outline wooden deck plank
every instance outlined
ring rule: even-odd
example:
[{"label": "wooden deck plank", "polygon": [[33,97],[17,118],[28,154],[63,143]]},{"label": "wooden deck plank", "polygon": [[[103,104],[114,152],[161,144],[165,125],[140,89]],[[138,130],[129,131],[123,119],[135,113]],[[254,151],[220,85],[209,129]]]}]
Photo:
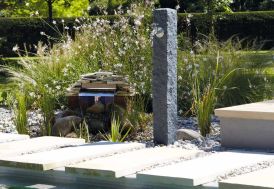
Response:
[{"label": "wooden deck plank", "polygon": [[9,142],[7,143],[1,143],[0,146],[0,156],[1,158],[9,156],[13,156],[20,155],[49,150],[56,149],[61,147],[70,146],[80,145],[85,143],[84,139],[63,138],[59,137],[50,137],[46,136],[44,137],[40,137],[27,140]]},{"label": "wooden deck plank", "polygon": [[253,165],[260,162],[274,159],[274,154],[262,153],[234,151],[229,151],[227,152],[221,152],[208,156],[168,166],[157,168],[142,172],[137,174],[137,178],[142,182],[156,182],[168,184],[176,184],[182,186],[196,186],[214,181],[218,178],[217,177],[228,173],[233,170],[248,166]]},{"label": "wooden deck plank", "polygon": [[82,161],[88,160],[99,157],[127,151],[135,149],[145,148],[145,144],[135,143],[120,143],[100,142],[100,143],[81,145],[79,146],[63,148],[54,150],[19,156],[15,156],[9,157],[4,158],[0,157],[0,166],[12,167],[29,169],[36,170],[48,170],[69,165],[73,163],[78,163]]},{"label": "wooden deck plank", "polygon": [[257,188],[264,189],[274,189],[274,167],[269,167],[271,168],[268,168],[249,173],[238,176],[219,182],[219,189],[259,189]]},{"label": "wooden deck plank", "polygon": [[27,135],[16,134],[4,133],[0,133],[0,143],[3,143],[15,141],[25,140],[31,138]]},{"label": "wooden deck plank", "polygon": [[181,158],[185,158],[187,159],[195,157],[202,153],[201,151],[193,150],[186,150],[179,148],[159,147],[161,148],[150,148],[129,152],[122,154],[118,154],[110,157],[100,158],[73,165],[66,167],[66,172],[72,173],[83,174],[93,176],[98,176],[118,178],[132,174],[134,174],[138,171],[144,170],[144,169],[155,165],[180,159]]}]

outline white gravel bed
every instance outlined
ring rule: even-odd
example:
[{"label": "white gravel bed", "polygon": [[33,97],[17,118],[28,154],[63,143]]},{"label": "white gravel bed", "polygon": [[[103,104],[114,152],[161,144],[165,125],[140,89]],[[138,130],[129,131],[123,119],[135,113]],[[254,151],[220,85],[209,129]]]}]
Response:
[{"label": "white gravel bed", "polygon": [[[11,133],[16,134],[18,133],[16,129],[16,127],[14,123],[14,114],[12,111],[5,107],[0,107],[0,132],[7,133]],[[41,114],[39,110],[28,111],[28,122],[30,134],[32,136],[36,136],[40,131],[40,126],[42,122],[43,119]]]},{"label": "white gravel bed", "polygon": [[[211,151],[218,151],[222,150],[220,143],[220,130],[219,121],[216,117],[212,117],[212,133],[202,139],[200,139],[189,141],[176,141],[173,146],[191,150],[191,149],[196,150],[202,150],[210,152]],[[14,124],[14,116],[12,111],[4,107],[0,107],[0,132],[9,133],[17,133],[16,128]],[[28,111],[28,122],[30,134],[32,136],[39,136],[40,132],[40,126],[43,119],[40,110]],[[153,130],[152,125],[149,125],[145,131],[137,134],[135,141],[146,143],[147,147],[154,147],[153,138]],[[178,117],[178,129],[184,128],[187,129],[191,129],[195,131],[198,131],[197,121],[195,117],[188,118],[184,118]]]},{"label": "white gravel bed", "polygon": [[224,175],[220,176],[219,176],[217,180],[219,181],[227,179],[231,177],[234,177],[245,174],[252,172],[253,172],[267,168],[274,166],[274,158],[273,160],[267,161],[263,161],[256,164],[240,168],[241,169],[236,169]]}]

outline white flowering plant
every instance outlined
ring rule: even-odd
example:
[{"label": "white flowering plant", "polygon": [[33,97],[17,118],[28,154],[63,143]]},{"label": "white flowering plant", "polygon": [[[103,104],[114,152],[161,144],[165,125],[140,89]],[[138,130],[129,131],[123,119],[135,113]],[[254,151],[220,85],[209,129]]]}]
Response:
[{"label": "white flowering plant", "polygon": [[[59,21],[52,20],[51,28],[56,26],[55,30],[61,36],[55,44],[44,44],[40,43],[36,45],[37,53],[33,55],[16,46],[12,49],[20,55],[19,68],[11,68],[10,70],[16,78],[19,78],[19,86],[24,86],[25,90],[30,94],[29,97],[33,108],[41,108],[44,118],[44,130],[46,135],[50,134],[49,127],[53,120],[54,109],[62,107],[66,107],[66,101],[65,94],[67,88],[78,80],[82,74],[99,71],[111,71],[128,77],[130,83],[135,86],[138,93],[150,96],[151,86],[151,56],[152,51],[150,33],[150,25],[144,24],[145,9],[137,9],[138,5],[132,5],[128,12],[128,15],[121,15],[93,17],[86,18],[84,17],[75,19],[75,23],[73,27],[67,26],[64,20],[61,20],[63,27],[63,31],[56,27]],[[43,31],[41,31],[41,35],[49,39],[49,41],[55,39]],[[68,34],[72,29],[75,33],[73,37]],[[36,59],[27,58],[34,55]]]}]

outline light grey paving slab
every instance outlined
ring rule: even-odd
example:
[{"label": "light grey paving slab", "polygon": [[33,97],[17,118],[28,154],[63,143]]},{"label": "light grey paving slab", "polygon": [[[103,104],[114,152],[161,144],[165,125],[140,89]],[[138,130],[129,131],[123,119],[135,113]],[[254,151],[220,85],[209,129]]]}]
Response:
[{"label": "light grey paving slab", "polygon": [[28,135],[15,134],[5,133],[0,133],[0,143],[10,142],[13,141],[26,140],[30,138]]},{"label": "light grey paving slab", "polygon": [[85,143],[84,139],[63,138],[59,137],[52,137],[46,136],[44,137],[40,137],[27,140],[9,142],[7,143],[1,143],[0,146],[0,156],[1,158],[9,156],[13,156],[26,154],[30,154],[36,152],[44,151],[49,150],[56,149],[61,147],[70,146],[80,145]]},{"label": "light grey paving slab", "polygon": [[274,100],[269,100],[271,101],[267,101],[228,107],[215,110],[215,114],[219,117],[221,125],[221,142],[222,146],[230,148],[244,148],[270,150],[274,150],[274,127],[273,123],[274,117]]},{"label": "light grey paving slab", "polygon": [[66,172],[72,173],[83,174],[92,176],[115,177],[117,178],[129,175],[134,174],[138,171],[144,170],[149,167],[164,163],[169,162],[183,158],[187,159],[195,157],[201,154],[201,151],[193,150],[186,150],[179,148],[161,147],[156,148],[148,148],[116,155],[108,157],[95,159],[66,167]]},{"label": "light grey paving slab", "polygon": [[0,166],[12,167],[29,169],[36,170],[48,170],[80,162],[103,156],[110,155],[123,152],[130,150],[136,149],[145,148],[145,145],[140,143],[120,143],[100,142],[102,143],[89,144],[72,147],[63,148],[54,150],[25,155],[8,157],[4,158],[0,157]]},{"label": "light grey paving slab", "polygon": [[274,167],[269,167],[271,168],[268,168],[249,173],[242,175],[230,178],[226,180],[219,182],[219,188],[222,189],[274,189]]},{"label": "light grey paving slab", "polygon": [[207,183],[214,181],[217,177],[228,173],[236,169],[256,164],[260,162],[274,160],[274,154],[260,153],[251,152],[231,151],[227,152],[221,152],[208,156],[191,160],[176,164],[163,167],[157,168],[142,172],[137,174],[137,179],[141,182],[156,182],[168,184],[174,184],[184,186],[195,186]]},{"label": "light grey paving slab", "polygon": [[236,118],[249,119],[268,120],[274,120],[274,100],[269,100],[267,101],[259,102],[234,106],[217,109],[215,110],[215,114],[220,117]]}]

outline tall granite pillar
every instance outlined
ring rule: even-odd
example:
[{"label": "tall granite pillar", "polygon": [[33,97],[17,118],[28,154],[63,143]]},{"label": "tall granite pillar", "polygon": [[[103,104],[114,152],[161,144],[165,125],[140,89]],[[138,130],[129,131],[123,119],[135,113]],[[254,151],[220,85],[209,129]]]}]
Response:
[{"label": "tall granite pillar", "polygon": [[174,143],[177,126],[177,11],[172,9],[156,9],[154,12],[154,20],[153,55],[153,79],[152,83],[153,97],[153,111],[154,143],[159,144],[164,144],[166,145]]}]

